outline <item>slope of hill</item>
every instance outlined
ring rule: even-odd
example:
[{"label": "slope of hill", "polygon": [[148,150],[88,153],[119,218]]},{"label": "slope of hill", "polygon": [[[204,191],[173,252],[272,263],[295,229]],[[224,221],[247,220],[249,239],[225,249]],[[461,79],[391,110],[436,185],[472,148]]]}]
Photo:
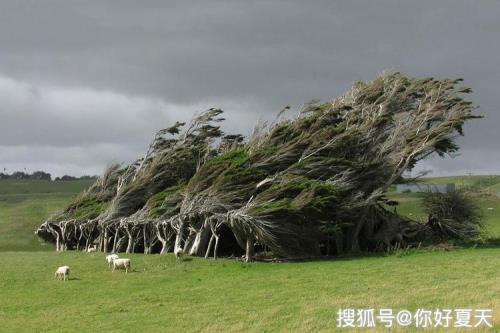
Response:
[{"label": "slope of hill", "polygon": [[29,251],[54,250],[52,245],[43,246],[34,234],[37,226],[44,220],[66,205],[80,192],[91,184],[93,180],[61,181],[56,182],[40,180],[0,180],[0,251]]},{"label": "slope of hill", "polygon": [[471,190],[480,191],[484,193],[500,194],[500,176],[496,175],[470,175],[468,176],[457,176],[439,177],[435,177],[423,178],[422,182],[438,184],[454,183],[459,189]]}]

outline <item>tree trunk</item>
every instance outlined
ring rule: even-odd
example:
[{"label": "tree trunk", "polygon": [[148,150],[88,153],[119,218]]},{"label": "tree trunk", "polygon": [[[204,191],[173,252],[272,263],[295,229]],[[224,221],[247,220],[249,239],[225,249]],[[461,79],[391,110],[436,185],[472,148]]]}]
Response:
[{"label": "tree trunk", "polygon": [[162,247],[160,253],[161,254],[162,254],[166,253],[167,247],[167,242],[165,240],[161,240],[160,238],[160,242],[162,243]]},{"label": "tree trunk", "polygon": [[197,233],[191,230],[185,242],[183,249],[183,253],[190,253],[190,249],[192,248]]},{"label": "tree trunk", "polygon": [[361,251],[359,239],[360,233],[366,221],[366,217],[369,210],[369,207],[365,207],[359,217],[355,225],[352,230],[352,232],[350,236],[351,244],[351,251],[354,253],[358,253]]},{"label": "tree trunk", "polygon": [[123,243],[124,245],[124,241],[127,236],[122,236],[124,237],[119,238],[117,242],[116,252],[119,253],[122,248]]},{"label": "tree trunk", "polygon": [[249,235],[247,238],[246,249],[246,261],[247,263],[252,261],[254,256],[254,237],[253,235]]},{"label": "tree trunk", "polygon": [[131,233],[127,230],[128,238],[128,244],[127,246],[126,253],[132,253],[133,249],[134,241],[134,239]]},{"label": "tree trunk", "polygon": [[189,252],[189,255],[195,255],[198,250],[200,244],[201,238],[201,232],[202,232],[201,230],[197,232],[194,238],[194,240]]},{"label": "tree trunk", "polygon": [[143,240],[144,254],[148,254],[148,244],[147,237],[146,224],[144,224],[143,227]]},{"label": "tree trunk", "polygon": [[217,253],[219,242],[220,236],[216,234],[214,234],[215,238],[214,254],[213,258],[215,259],[213,260],[217,259]]},{"label": "tree trunk", "polygon": [[116,228],[114,237],[113,244],[112,253],[116,253],[117,242],[118,234],[118,228]]},{"label": "tree trunk", "polygon": [[98,252],[102,252],[104,240],[103,238],[103,234],[104,233],[100,232],[98,238],[98,243],[97,250]]},{"label": "tree trunk", "polygon": [[213,233],[212,236],[210,238],[205,254],[205,259],[207,259],[209,257],[211,248],[212,248],[213,241],[215,237]]},{"label": "tree trunk", "polygon": [[105,227],[104,230],[104,237],[103,248],[103,252],[107,252],[108,250],[108,228]]},{"label": "tree trunk", "polygon": [[208,243],[210,235],[210,228],[208,225],[204,226],[197,232],[193,245],[190,250],[190,255],[203,255],[204,252],[206,252],[207,243]]},{"label": "tree trunk", "polygon": [[60,250],[60,237],[58,232],[56,232],[56,252],[59,252]]},{"label": "tree trunk", "polygon": [[182,249],[182,240],[184,232],[185,226],[183,222],[180,223],[179,229],[177,233],[174,245],[174,252],[176,252],[180,249]]}]

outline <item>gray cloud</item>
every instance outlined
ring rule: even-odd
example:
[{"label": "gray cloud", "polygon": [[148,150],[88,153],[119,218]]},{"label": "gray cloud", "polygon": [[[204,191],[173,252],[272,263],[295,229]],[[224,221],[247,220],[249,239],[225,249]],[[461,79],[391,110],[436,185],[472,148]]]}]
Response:
[{"label": "gray cloud", "polygon": [[[34,169],[52,170],[55,174],[68,173],[100,173],[105,165],[115,162],[129,162],[142,155],[154,133],[159,129],[171,124],[176,120],[187,121],[197,112],[208,109],[214,103],[209,101],[187,104],[174,104],[155,98],[126,95],[115,92],[33,85],[0,76],[0,98],[3,112],[0,124],[0,145],[1,167],[10,170]],[[223,129],[229,132],[248,133],[251,124],[257,121],[258,114],[249,113],[248,110],[260,110],[260,106],[251,101],[242,100],[236,101],[224,100],[220,107],[231,110],[228,113],[229,118]],[[266,114],[261,114],[259,118],[266,118]]]},{"label": "gray cloud", "polygon": [[[468,126],[461,156],[451,162],[438,160],[426,162],[438,173],[454,173],[469,169],[485,170],[476,161],[489,161],[488,172],[500,173],[496,144],[500,138],[496,129],[500,116],[495,110],[500,79],[499,60],[500,5],[496,2],[444,1],[317,1],[313,2],[293,1],[196,1],[192,2],[144,1],[6,1],[0,1],[0,151],[22,151],[33,158],[25,160],[18,154],[0,154],[0,163],[8,165],[28,164],[30,168],[45,167],[57,173],[61,170],[84,172],[86,168],[98,171],[112,159],[127,160],[141,153],[155,129],[180,118],[185,119],[195,112],[211,106],[220,106],[229,111],[227,130],[247,131],[258,117],[268,118],[288,103],[295,107],[312,98],[330,98],[342,93],[357,79],[371,79],[385,69],[399,70],[414,76],[463,77],[474,90],[473,100],[481,106],[480,112],[487,117]],[[42,147],[48,156],[61,156],[56,161],[37,153]]]}]

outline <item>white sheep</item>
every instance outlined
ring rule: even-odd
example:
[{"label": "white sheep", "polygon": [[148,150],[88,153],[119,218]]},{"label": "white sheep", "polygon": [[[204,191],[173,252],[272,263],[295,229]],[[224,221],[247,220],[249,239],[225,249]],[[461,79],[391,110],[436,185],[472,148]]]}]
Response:
[{"label": "white sheep", "polygon": [[89,247],[87,250],[88,253],[92,252],[96,252],[97,251],[97,247],[95,244],[93,247]]},{"label": "white sheep", "polygon": [[127,274],[130,268],[131,264],[131,260],[129,259],[123,258],[120,258],[113,260],[113,271],[118,268],[119,269],[125,269]]},{"label": "white sheep", "polygon": [[177,247],[174,251],[175,256],[177,260],[182,260],[182,258],[184,254],[183,250],[181,249],[183,248]]},{"label": "white sheep", "polygon": [[119,256],[115,254],[111,254],[106,256],[106,260],[108,263],[111,268],[111,266],[114,260],[119,259]]},{"label": "white sheep", "polygon": [[62,266],[58,268],[55,273],[55,278],[64,280],[65,281],[67,280],[70,273],[70,267],[68,266]]}]

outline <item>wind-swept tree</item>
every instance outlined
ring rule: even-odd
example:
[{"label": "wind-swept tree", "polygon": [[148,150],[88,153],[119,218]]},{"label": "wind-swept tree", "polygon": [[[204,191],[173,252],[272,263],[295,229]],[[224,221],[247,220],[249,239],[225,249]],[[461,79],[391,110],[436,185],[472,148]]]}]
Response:
[{"label": "wind-swept tree", "polygon": [[58,218],[45,223],[38,231],[46,239],[63,242],[65,248],[75,248],[79,243],[69,230],[78,223],[97,225],[85,238],[98,243],[103,251],[127,251],[162,252],[180,249],[192,255],[217,256],[221,249],[226,254],[243,251],[248,261],[260,250],[284,257],[328,255],[384,248],[396,243],[411,243],[430,237],[433,231],[423,224],[405,219],[385,209],[385,191],[419,161],[434,153],[444,155],[457,151],[456,136],[462,134],[463,123],[475,117],[473,104],[462,97],[471,90],[460,85],[461,80],[413,79],[398,73],[384,75],[370,82],[358,82],[345,95],[324,103],[315,101],[305,105],[295,117],[288,119],[282,115],[290,108],[285,108],[273,124],[257,126],[247,141],[240,135],[224,135],[217,124],[223,120],[219,109],[211,109],[199,115],[182,131],[183,123],[178,123],[157,133],[144,157],[128,167],[119,169],[113,196],[97,214],[85,215],[84,221],[72,222],[75,214],[67,210]]}]

